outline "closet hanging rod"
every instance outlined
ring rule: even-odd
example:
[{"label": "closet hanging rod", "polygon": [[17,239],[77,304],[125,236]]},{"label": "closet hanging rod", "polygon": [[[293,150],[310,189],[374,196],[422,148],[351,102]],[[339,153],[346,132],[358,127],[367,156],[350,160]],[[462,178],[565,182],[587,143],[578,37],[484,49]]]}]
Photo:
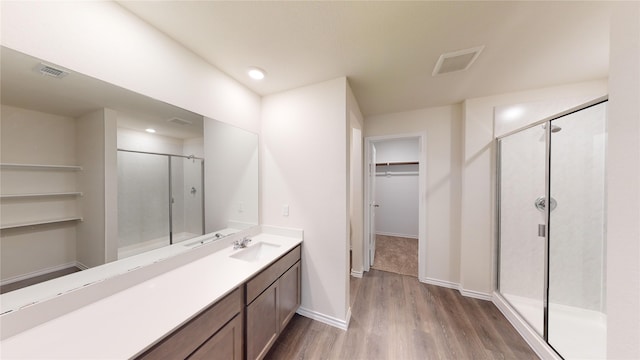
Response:
[{"label": "closet hanging rod", "polygon": [[394,176],[415,176],[419,175],[419,172],[417,171],[396,172],[394,172],[396,171],[387,171],[383,172],[376,172],[376,176],[385,176],[389,177]]},{"label": "closet hanging rod", "polygon": [[400,165],[419,165],[419,162],[417,161],[412,161],[408,162],[392,162],[380,163],[376,163],[376,166],[381,166]]}]

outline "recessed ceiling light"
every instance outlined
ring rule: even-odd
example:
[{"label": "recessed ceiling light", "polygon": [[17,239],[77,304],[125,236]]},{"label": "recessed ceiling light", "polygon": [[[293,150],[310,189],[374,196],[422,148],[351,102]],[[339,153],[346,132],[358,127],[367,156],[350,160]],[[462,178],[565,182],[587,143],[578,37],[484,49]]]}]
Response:
[{"label": "recessed ceiling light", "polygon": [[144,130],[147,132],[152,133],[156,133],[156,130],[152,128],[148,128]]},{"label": "recessed ceiling light", "polygon": [[258,80],[262,80],[265,76],[266,72],[263,70],[259,68],[255,67],[252,67],[248,69],[248,75],[253,79]]}]

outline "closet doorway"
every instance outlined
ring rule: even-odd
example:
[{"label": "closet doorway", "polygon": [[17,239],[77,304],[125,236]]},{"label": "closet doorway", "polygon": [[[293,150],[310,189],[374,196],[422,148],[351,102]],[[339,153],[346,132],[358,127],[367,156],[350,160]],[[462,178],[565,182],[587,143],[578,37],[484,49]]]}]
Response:
[{"label": "closet doorway", "polygon": [[420,133],[401,136],[370,137],[365,139],[365,148],[367,163],[365,183],[365,258],[365,272],[370,268],[418,277],[425,258],[420,250],[426,248],[424,241],[425,227],[425,205],[424,200],[426,171],[425,166],[424,136]]}]

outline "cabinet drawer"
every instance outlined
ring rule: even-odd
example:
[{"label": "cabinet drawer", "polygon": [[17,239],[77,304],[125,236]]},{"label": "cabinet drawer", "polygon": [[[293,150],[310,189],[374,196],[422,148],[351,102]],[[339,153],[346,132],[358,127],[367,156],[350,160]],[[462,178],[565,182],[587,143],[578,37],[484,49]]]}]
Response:
[{"label": "cabinet drawer", "polygon": [[247,282],[246,289],[246,304],[249,304],[275,281],[286,271],[297,262],[301,259],[301,252],[300,247],[299,245],[293,249],[263,271]]},{"label": "cabinet drawer", "polygon": [[242,300],[243,296],[241,288],[234,290],[234,291],[218,302],[202,312],[186,324],[165,338],[159,343],[137,358],[139,359],[185,359],[215,333],[242,310],[243,304]]}]

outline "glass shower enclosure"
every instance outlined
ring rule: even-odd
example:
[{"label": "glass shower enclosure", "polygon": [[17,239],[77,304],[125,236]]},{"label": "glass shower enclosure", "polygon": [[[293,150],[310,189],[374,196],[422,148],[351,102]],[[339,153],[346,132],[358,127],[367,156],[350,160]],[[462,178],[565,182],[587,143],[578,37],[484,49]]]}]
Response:
[{"label": "glass shower enclosure", "polygon": [[204,234],[204,190],[203,186],[204,160],[193,156],[174,155],[123,150],[118,150],[118,259],[124,258],[183,241]]},{"label": "glass shower enclosure", "polygon": [[499,245],[498,288],[501,295],[526,323],[564,359],[606,358],[606,283],[605,278],[606,231],[605,155],[606,145],[606,100],[599,100],[536,123],[498,138],[498,229]]}]

